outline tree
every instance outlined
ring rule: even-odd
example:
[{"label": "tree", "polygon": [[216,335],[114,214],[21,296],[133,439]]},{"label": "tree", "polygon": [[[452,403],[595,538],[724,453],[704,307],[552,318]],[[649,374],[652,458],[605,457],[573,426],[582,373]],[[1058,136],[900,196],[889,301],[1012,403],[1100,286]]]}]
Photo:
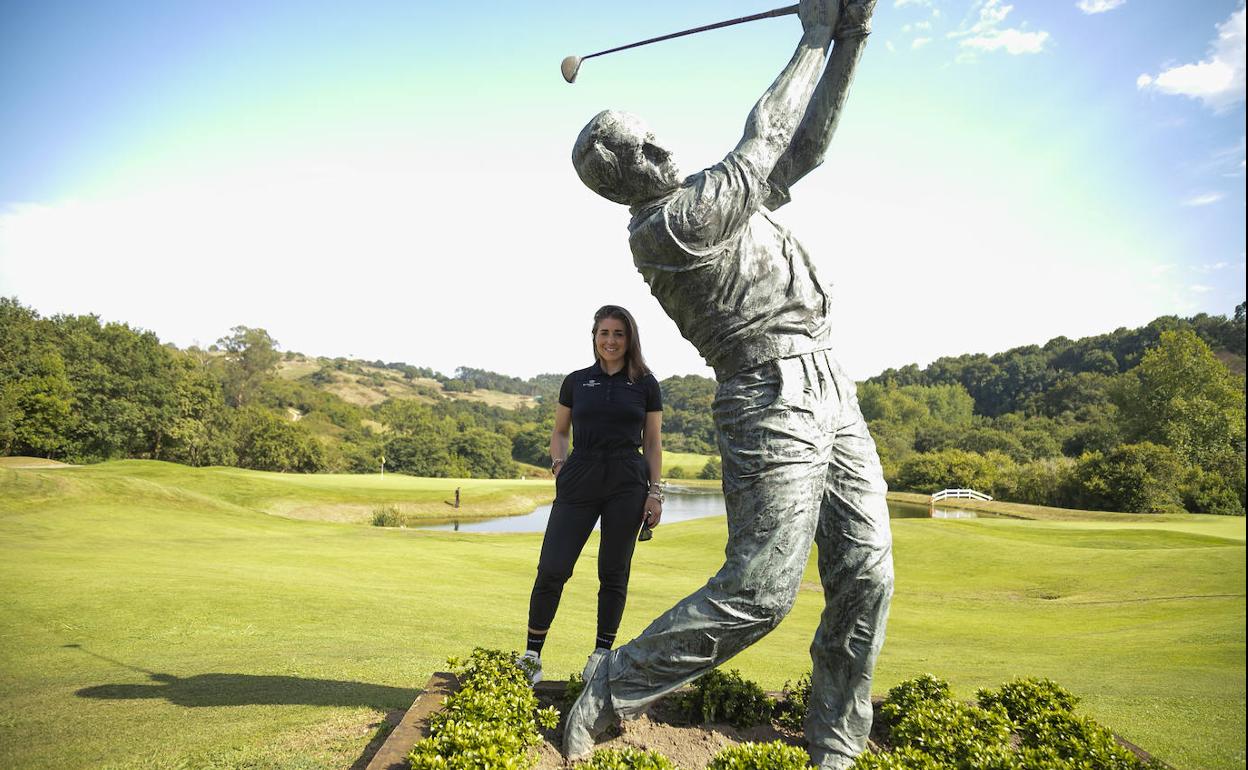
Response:
[{"label": "tree", "polygon": [[452,463],[452,459],[445,441],[433,434],[421,433],[421,434],[397,436],[386,442],[384,451],[387,469],[395,472],[424,477],[448,477],[467,475],[454,473],[459,468]]},{"label": "tree", "polygon": [[713,453],[716,443],[712,412],[712,404],[717,385],[714,380],[696,375],[666,377],[660,384],[664,412],[663,419],[664,443],[670,450],[699,453]]},{"label": "tree", "polygon": [[1063,490],[1068,487],[1074,461],[1068,458],[1061,457],[1036,460],[1019,467],[1014,479],[1010,496],[1011,500],[1038,505],[1056,506],[1061,504]]},{"label": "tree", "polygon": [[286,420],[270,411],[254,407],[249,407],[240,411],[239,419],[237,452],[238,462],[241,467],[259,470],[309,473],[321,470],[324,465],[324,451],[319,441],[304,428]]},{"label": "tree", "polygon": [[901,488],[924,493],[932,493],[945,488],[969,488],[999,496],[1013,473],[1015,465],[1009,457],[997,452],[982,455],[957,449],[946,449],[941,451],[914,455],[901,464],[898,474],[897,483]]},{"label": "tree", "polygon": [[553,425],[541,424],[519,432],[512,438],[512,455],[515,460],[543,467],[547,466],[551,460],[549,455],[550,441]]},{"label": "tree", "polygon": [[1123,378],[1114,395],[1123,416],[1128,439],[1163,444],[1173,449],[1187,462],[1209,470],[1243,464],[1245,440],[1245,398],[1242,380],[1237,382],[1204,342],[1192,330],[1163,331],[1156,346],[1146,352],[1138,365]]},{"label": "tree", "polygon": [[1125,444],[1105,454],[1091,453],[1079,459],[1072,473],[1066,497],[1072,507],[1100,510],[1145,513],[1183,512],[1181,484],[1186,470],[1181,458],[1170,448],[1147,442],[1135,444]]},{"label": "tree", "polygon": [[1243,516],[1245,512],[1244,505],[1236,486],[1243,487],[1243,481],[1233,477],[1228,479],[1224,474],[1205,471],[1197,467],[1191,469],[1181,489],[1183,506],[1190,512],[1211,514]]},{"label": "tree", "polygon": [[47,457],[57,456],[67,442],[72,420],[72,387],[67,377],[63,359],[50,338],[48,323],[13,299],[0,297],[0,454],[32,454]]},{"label": "tree", "polygon": [[282,358],[277,350],[278,344],[263,328],[250,328],[242,325],[231,328],[231,336],[220,338],[217,343],[225,352],[226,365],[224,379],[227,396],[234,407],[246,406],[250,396],[258,385],[271,374]]},{"label": "tree", "polygon": [[1081,372],[1077,374],[1064,376],[1055,382],[1035,403],[1041,413],[1053,417],[1061,417],[1065,415],[1076,415],[1086,410],[1102,410],[1109,405],[1113,379],[1105,374],[1092,372]]},{"label": "tree", "polygon": [[450,441],[448,447],[453,458],[460,460],[467,468],[472,477],[481,478],[514,478],[517,474],[517,469],[511,458],[511,442],[504,436],[479,428],[473,428],[456,435]]},{"label": "tree", "polygon": [[220,465],[234,465],[237,460],[235,449],[234,418],[232,412],[225,403],[220,382],[209,370],[206,363],[190,355],[182,355],[175,361],[176,383],[177,415],[169,429],[167,439],[157,459],[178,462],[193,466]]},{"label": "tree", "polygon": [[128,325],[113,323],[101,324],[98,316],[57,316],[50,320],[56,342],[65,363],[66,375],[74,391],[74,420],[66,453],[73,460],[86,462],[125,457],[134,458],[157,458],[177,416],[175,389],[174,354],[151,332],[132,329]]},{"label": "tree", "polygon": [[22,376],[0,388],[0,410],[4,415],[0,420],[9,423],[11,439],[6,451],[49,457],[58,456],[67,442],[71,422],[72,388],[66,377],[63,361],[55,350],[48,350],[28,361]]}]

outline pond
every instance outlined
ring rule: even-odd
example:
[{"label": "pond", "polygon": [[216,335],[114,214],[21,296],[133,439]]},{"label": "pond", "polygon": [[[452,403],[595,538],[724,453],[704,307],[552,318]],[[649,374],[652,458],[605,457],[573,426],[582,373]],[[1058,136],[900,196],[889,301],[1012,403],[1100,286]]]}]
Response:
[{"label": "pond", "polygon": [[[486,519],[456,520],[452,519],[432,520],[411,526],[412,528],[464,532],[518,533],[543,532],[552,507],[547,503],[526,514]],[[725,515],[724,496],[717,490],[703,490],[691,488],[673,489],[669,487],[666,497],[662,522],[666,524],[695,519]],[[925,505],[889,501],[890,518],[929,518],[929,512]],[[954,509],[937,508],[935,518],[977,518],[974,512]]]}]

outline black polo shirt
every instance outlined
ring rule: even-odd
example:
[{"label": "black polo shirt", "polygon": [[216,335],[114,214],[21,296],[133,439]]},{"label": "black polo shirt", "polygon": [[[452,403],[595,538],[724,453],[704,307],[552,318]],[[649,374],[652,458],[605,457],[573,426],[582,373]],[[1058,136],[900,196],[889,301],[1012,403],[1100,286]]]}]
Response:
[{"label": "black polo shirt", "polygon": [[559,393],[559,403],[571,409],[574,447],[583,451],[608,451],[624,449],[636,449],[641,446],[643,428],[647,412],[662,411],[660,387],[653,374],[646,374],[636,382],[629,380],[626,367],[614,375],[607,375],[596,361],[591,367],[573,372],[564,379]]}]

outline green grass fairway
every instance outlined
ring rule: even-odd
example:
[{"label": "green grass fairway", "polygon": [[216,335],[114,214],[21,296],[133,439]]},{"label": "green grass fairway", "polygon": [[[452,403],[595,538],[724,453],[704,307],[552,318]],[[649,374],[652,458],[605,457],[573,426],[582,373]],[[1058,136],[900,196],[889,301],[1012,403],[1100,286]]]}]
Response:
[{"label": "green grass fairway", "polygon": [[[388,529],[288,517],[303,506],[372,506],[382,501],[435,508],[449,488],[505,506],[525,493],[549,500],[550,482],[479,482],[364,476],[290,476],[130,461],[83,467],[0,470],[0,767],[346,769],[357,759],[385,711],[406,708],[429,675],[474,646],[519,647],[541,535],[483,535]],[[949,679],[960,696],[1022,674],[1050,676],[1084,698],[1083,710],[1178,768],[1244,768],[1245,666],[1245,519],[1142,516],[1110,521],[894,520],[897,587],[887,642],[876,673],[876,692],[927,670]],[[654,539],[638,548],[621,639],[628,639],[675,600],[698,587],[722,560],[723,521],[707,519],[660,527]],[[774,633],[730,663],[771,690],[809,669],[807,647],[823,602],[812,563],[794,612]],[[558,679],[580,668],[593,641],[596,583],[592,539],[546,646],[547,676]]]},{"label": "green grass fairway", "polygon": [[665,451],[663,455],[663,472],[665,479],[673,468],[680,467],[688,479],[696,479],[708,461],[715,456],[710,455],[690,453],[672,452]]},{"label": "green grass fairway", "polygon": [[[151,484],[189,498],[205,497],[209,502],[226,503],[261,512],[302,519],[344,522],[370,521],[373,510],[382,505],[393,505],[410,518],[438,519],[452,515],[466,519],[526,513],[554,499],[553,479],[448,479],[422,478],[396,474],[292,474],[261,472],[225,467],[195,468],[150,461],[118,461],[89,467],[67,468],[56,480],[66,491],[79,490],[79,479],[89,479],[89,488],[121,489]],[[461,492],[461,508],[455,512],[452,506],[457,487]]]}]

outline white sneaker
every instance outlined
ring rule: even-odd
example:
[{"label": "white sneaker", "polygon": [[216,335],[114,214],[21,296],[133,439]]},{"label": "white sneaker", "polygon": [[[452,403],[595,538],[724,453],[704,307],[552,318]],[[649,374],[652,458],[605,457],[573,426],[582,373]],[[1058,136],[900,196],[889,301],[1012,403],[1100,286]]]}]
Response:
[{"label": "white sneaker", "polygon": [[527,675],[531,686],[541,682],[543,678],[540,654],[530,650],[525,652],[516,662]]}]

